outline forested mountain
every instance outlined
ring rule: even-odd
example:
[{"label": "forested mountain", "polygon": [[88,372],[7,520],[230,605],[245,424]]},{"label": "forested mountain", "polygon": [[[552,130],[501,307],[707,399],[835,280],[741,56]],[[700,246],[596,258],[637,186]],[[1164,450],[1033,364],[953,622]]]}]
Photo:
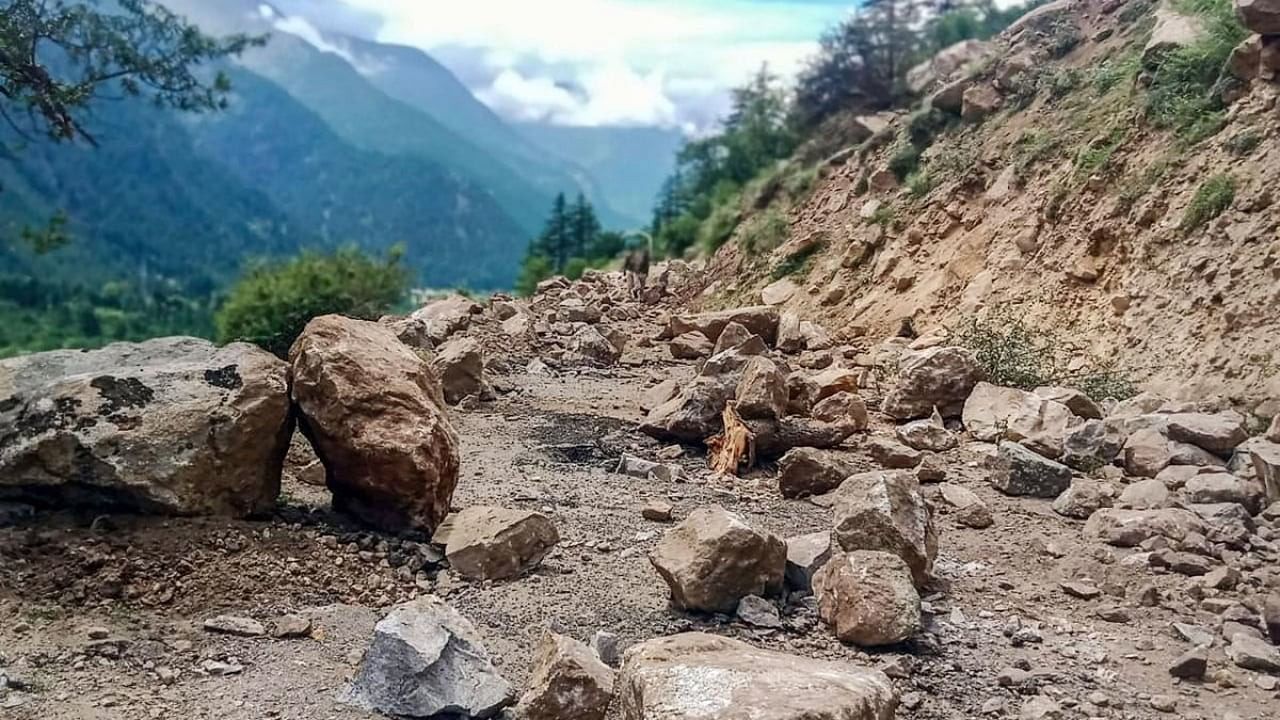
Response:
[{"label": "forested mountain", "polygon": [[[584,169],[599,188],[600,195],[608,198],[613,210],[626,216],[628,227],[641,227],[647,225],[654,202],[664,180],[674,170],[676,154],[684,142],[684,135],[676,129],[653,127],[584,127],[562,126],[545,123],[519,123],[516,128],[529,140],[560,158]],[[608,225],[609,215],[602,212],[602,217]]]}]

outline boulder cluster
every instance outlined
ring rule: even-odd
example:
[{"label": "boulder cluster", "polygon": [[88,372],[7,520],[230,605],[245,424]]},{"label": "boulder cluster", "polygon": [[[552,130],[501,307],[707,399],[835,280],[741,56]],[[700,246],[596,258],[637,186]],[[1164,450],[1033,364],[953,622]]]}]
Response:
[{"label": "boulder cluster", "polygon": [[1280,80],[1280,3],[1275,0],[1235,0],[1236,11],[1241,22],[1252,34],[1233,51],[1228,67],[1237,78],[1246,83],[1254,80],[1273,81]]}]

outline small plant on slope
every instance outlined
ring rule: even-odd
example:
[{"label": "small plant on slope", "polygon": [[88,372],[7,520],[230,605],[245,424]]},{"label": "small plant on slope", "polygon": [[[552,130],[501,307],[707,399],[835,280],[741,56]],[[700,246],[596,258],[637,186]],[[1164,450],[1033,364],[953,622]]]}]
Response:
[{"label": "small plant on slope", "polygon": [[1180,229],[1189,234],[1195,231],[1227,210],[1235,199],[1236,181],[1232,176],[1223,174],[1215,176],[1206,181],[1196,192],[1183,217]]}]

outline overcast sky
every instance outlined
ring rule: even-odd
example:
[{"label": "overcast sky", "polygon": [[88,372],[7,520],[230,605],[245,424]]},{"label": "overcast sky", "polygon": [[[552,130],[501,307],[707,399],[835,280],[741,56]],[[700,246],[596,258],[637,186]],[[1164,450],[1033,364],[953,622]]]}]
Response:
[{"label": "overcast sky", "polygon": [[724,110],[727,89],[740,83],[764,62],[780,73],[791,75],[814,49],[818,34],[847,15],[855,2],[824,0],[276,0],[280,9],[304,15],[324,28],[422,48],[450,67],[481,100],[512,120],[543,120],[572,125],[661,125],[694,131],[705,126]]}]

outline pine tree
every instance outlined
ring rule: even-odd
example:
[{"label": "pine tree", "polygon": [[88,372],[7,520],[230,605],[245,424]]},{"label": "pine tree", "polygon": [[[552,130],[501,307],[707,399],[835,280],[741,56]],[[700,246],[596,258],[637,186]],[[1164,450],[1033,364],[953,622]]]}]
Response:
[{"label": "pine tree", "polygon": [[546,224],[542,233],[534,242],[529,254],[545,257],[549,261],[554,272],[562,272],[571,255],[573,240],[567,201],[564,194],[560,193],[556,197]]},{"label": "pine tree", "polygon": [[572,242],[571,257],[586,259],[594,259],[593,251],[597,238],[602,228],[592,206],[581,192],[579,193],[570,211],[569,216]]}]

